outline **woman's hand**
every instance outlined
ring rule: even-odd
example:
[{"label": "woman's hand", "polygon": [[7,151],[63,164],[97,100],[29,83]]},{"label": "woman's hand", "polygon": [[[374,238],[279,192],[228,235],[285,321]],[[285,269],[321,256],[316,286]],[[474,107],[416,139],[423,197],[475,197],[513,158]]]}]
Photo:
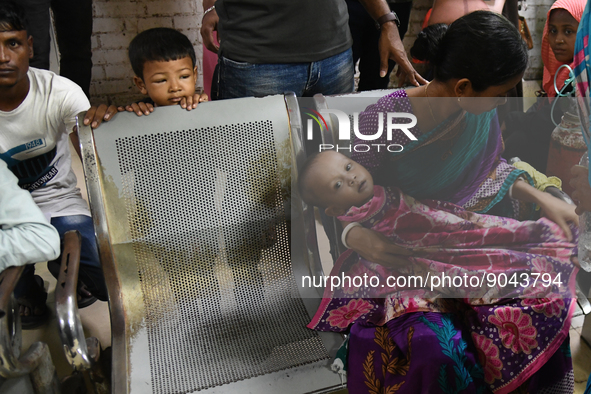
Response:
[{"label": "woman's hand", "polygon": [[540,206],[544,216],[558,224],[564,232],[568,240],[572,242],[572,234],[567,222],[572,222],[578,226],[578,216],[575,212],[575,206],[567,203],[549,194],[536,189],[523,180],[519,178],[513,185],[512,198],[522,201],[536,204]]},{"label": "woman's hand", "polygon": [[373,230],[361,227],[355,227],[348,232],[346,241],[349,246],[362,257],[367,260],[384,266],[393,267],[400,266],[408,264],[408,260],[403,256],[412,256],[412,251],[393,244],[382,234]]},{"label": "woman's hand", "polygon": [[572,241],[572,233],[567,222],[573,222],[577,227],[579,223],[579,217],[575,211],[576,206],[567,203],[547,193],[543,193],[548,196],[546,196],[538,202],[542,210],[543,216],[544,216],[558,224],[564,232],[569,242]]}]

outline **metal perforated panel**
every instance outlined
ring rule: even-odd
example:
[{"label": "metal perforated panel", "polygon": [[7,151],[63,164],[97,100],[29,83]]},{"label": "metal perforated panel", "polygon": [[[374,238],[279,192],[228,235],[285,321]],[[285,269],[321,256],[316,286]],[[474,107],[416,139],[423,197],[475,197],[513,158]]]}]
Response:
[{"label": "metal perforated panel", "polygon": [[277,161],[271,121],[242,124],[120,138],[116,142],[128,219],[141,281],[148,331],[152,389],[159,393],[186,393],[329,358],[316,333],[306,328],[309,317],[298,295],[290,264],[288,229],[284,214],[277,172]]}]

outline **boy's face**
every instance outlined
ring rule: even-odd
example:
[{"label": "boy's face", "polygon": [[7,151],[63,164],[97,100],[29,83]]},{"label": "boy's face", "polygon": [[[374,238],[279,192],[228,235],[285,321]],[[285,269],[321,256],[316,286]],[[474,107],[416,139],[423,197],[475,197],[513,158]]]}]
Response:
[{"label": "boy's face", "polygon": [[313,165],[317,169],[310,177],[310,184],[314,194],[327,205],[326,212],[328,215],[335,216],[343,215],[347,210],[353,206],[361,206],[370,200],[373,196],[373,178],[365,168],[359,164],[345,156],[335,151],[326,151],[321,153],[317,160]]},{"label": "boy's face", "polygon": [[571,63],[573,60],[577,29],[579,24],[575,18],[565,9],[554,9],[551,13],[548,25],[548,36],[549,44],[557,60],[563,63]]},{"label": "boy's face", "polygon": [[134,77],[134,81],[142,93],[149,96],[157,106],[162,106],[177,105],[183,97],[193,96],[195,92],[195,88],[197,68],[193,66],[191,58],[188,56],[180,59],[169,61],[149,61],[144,64],[143,73],[143,79],[138,77]]},{"label": "boy's face", "polygon": [[29,59],[33,57],[32,37],[27,37],[27,32],[24,30],[19,31],[11,30],[4,30],[0,25],[0,88],[11,88],[27,80],[27,72],[29,68]]}]

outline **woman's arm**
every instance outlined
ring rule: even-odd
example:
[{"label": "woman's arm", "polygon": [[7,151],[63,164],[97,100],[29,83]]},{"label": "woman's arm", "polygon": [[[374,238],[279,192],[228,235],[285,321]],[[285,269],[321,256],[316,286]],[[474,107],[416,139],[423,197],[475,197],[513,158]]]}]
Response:
[{"label": "woman's arm", "polygon": [[[399,86],[403,86],[405,81],[412,85],[419,86],[428,83],[413,67],[407,56],[404,46],[400,37],[397,25],[392,21],[381,24],[379,44],[380,62],[380,77],[384,77],[387,73],[388,67],[388,60],[391,59],[395,61],[401,71],[399,78]],[[391,12],[389,5],[385,0],[359,0],[372,18],[377,21],[381,17]]]},{"label": "woman's arm", "polygon": [[556,198],[548,193],[545,193],[533,187],[523,180],[519,179],[514,183],[511,193],[513,198],[522,201],[536,204],[540,206],[544,215],[545,216],[559,225],[564,232],[568,240],[572,240],[572,234],[567,222],[574,222],[578,227],[578,216],[575,212],[576,207]]}]

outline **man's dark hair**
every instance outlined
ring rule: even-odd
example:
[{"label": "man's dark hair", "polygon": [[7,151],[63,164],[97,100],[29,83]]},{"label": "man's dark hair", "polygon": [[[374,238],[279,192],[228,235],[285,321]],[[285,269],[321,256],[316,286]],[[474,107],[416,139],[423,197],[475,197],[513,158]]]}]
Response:
[{"label": "man's dark hair", "polygon": [[196,56],[193,46],[187,37],[178,31],[170,28],[152,28],[144,31],[138,34],[130,43],[128,52],[130,61],[135,74],[139,77],[143,79],[143,72],[144,64],[149,61],[171,61],[181,59],[188,56],[191,58],[193,67],[195,67],[196,61]]},{"label": "man's dark hair", "polygon": [[17,2],[10,0],[0,0],[0,31],[21,31],[23,30],[28,31],[28,26],[25,8]]}]

